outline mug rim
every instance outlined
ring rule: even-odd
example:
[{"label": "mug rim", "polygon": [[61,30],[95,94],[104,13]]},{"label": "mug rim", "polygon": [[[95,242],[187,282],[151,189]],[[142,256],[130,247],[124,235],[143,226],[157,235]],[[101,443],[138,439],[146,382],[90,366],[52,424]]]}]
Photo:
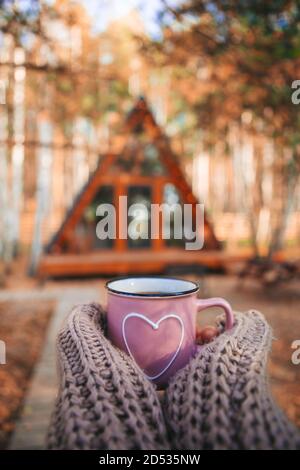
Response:
[{"label": "mug rim", "polygon": [[[141,275],[137,275],[135,276],[122,276],[114,278],[110,280],[105,283],[105,287],[109,293],[120,296],[127,297],[142,298],[147,299],[151,298],[158,299],[174,297],[180,297],[190,295],[198,292],[200,287],[198,282],[188,280],[181,278],[169,276]],[[129,280],[131,279],[155,279],[159,280],[164,279],[172,281],[179,281],[189,283],[194,285],[194,287],[186,289],[182,291],[171,292],[161,293],[153,293],[149,294],[145,293],[125,292],[119,289],[114,289],[108,285],[116,281]]]}]

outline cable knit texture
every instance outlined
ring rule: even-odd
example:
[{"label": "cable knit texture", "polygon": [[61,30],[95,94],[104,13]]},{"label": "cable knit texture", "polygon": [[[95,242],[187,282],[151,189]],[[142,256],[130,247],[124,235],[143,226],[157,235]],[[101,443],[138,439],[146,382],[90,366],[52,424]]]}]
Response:
[{"label": "cable knit texture", "polygon": [[74,307],[58,337],[58,360],[60,380],[60,387],[48,435],[48,449],[158,449],[300,449],[299,431],[290,423],[271,397],[266,377],[266,364],[271,342],[271,330],[260,312],[250,311],[245,314],[236,314],[234,328],[229,332],[224,331],[224,318],[219,318],[218,325],[222,333],[212,343],[200,348],[193,359],[171,379],[161,403],[154,385],[148,381],[128,355],[115,348],[106,337],[105,311],[97,303]]}]

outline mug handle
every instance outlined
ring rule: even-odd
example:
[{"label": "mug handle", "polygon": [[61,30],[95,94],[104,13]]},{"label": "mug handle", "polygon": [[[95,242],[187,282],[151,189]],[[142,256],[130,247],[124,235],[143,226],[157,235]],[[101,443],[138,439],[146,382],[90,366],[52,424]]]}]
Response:
[{"label": "mug handle", "polygon": [[230,305],[225,299],[219,298],[211,298],[207,299],[196,299],[197,307],[198,312],[199,312],[207,308],[214,307],[220,307],[224,309],[226,317],[226,322],[225,329],[228,330],[232,328],[234,323],[234,317],[232,309]]}]

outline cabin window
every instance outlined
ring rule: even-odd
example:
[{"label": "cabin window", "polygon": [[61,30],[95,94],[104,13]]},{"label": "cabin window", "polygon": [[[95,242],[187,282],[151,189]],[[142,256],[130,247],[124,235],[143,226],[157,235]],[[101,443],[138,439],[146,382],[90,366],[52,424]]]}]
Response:
[{"label": "cabin window", "polygon": [[101,204],[113,204],[114,200],[114,191],[113,186],[109,185],[99,187],[99,190],[91,202],[86,208],[82,216],[75,229],[75,238],[74,242],[78,251],[83,252],[87,252],[93,249],[109,249],[113,248],[114,240],[109,238],[102,240],[99,239],[96,234],[96,226],[101,219],[102,218],[96,215],[97,207]]},{"label": "cabin window", "polygon": [[142,175],[152,175],[150,176],[159,175],[164,175],[166,172],[164,167],[160,159],[158,150],[154,145],[149,143],[144,148],[144,158],[142,163],[141,170]]},{"label": "cabin window", "polygon": [[139,135],[128,138],[125,146],[121,154],[116,159],[110,170],[110,174],[117,174],[125,172],[130,173],[130,175],[151,176],[157,176],[166,175],[167,172],[161,160],[159,151],[157,147],[151,143],[145,134],[137,134]]},{"label": "cabin window", "polygon": [[183,235],[183,226],[182,222],[183,218],[183,206],[181,198],[179,193],[176,187],[173,184],[169,183],[164,186],[163,197],[163,203],[169,206],[168,212],[170,215],[169,219],[166,213],[164,217],[164,222],[168,225],[170,221],[170,238],[165,240],[165,244],[170,247],[183,247],[185,240],[184,242],[183,236],[179,239],[175,239],[175,221],[181,221],[181,229]]},{"label": "cabin window", "polygon": [[[136,206],[134,214],[128,216],[128,248],[150,248],[151,244],[150,219],[151,199],[152,195],[150,186],[128,186],[128,209],[133,205],[142,205],[140,207]],[[139,234],[139,238],[134,238]],[[146,209],[143,211],[142,206]]]}]

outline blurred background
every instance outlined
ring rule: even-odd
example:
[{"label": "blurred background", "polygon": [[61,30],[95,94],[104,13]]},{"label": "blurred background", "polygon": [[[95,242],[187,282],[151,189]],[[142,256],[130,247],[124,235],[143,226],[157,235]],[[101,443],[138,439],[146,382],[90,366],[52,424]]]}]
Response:
[{"label": "blurred background", "polygon": [[[292,83],[300,77],[300,9],[297,1],[275,1],[135,0],[18,0],[0,0],[0,339],[6,342],[7,364],[0,366],[0,447],[41,448],[54,394],[55,373],[51,353],[59,323],[75,302],[94,300],[105,302],[104,279],[40,279],[38,268],[44,247],[52,239],[105,156],[122,152],[128,138],[124,124],[142,95],[176,158],[173,166],[178,166],[196,198],[205,205],[206,215],[219,246],[218,256],[212,249],[196,269],[191,264],[172,271],[202,282],[202,296],[226,296],[236,310],[260,309],[274,328],[274,344],[270,365],[273,392],[292,420],[300,426],[299,368],[291,363],[291,343],[300,336],[299,310],[300,304],[300,190],[299,179],[300,157],[300,106],[292,102]],[[130,158],[126,173],[134,174],[136,162]],[[142,189],[133,196],[150,200]],[[122,179],[122,168],[117,167],[114,174]],[[109,255],[115,249],[109,244],[106,248]],[[179,198],[174,185],[173,199]],[[145,177],[154,178],[150,169]],[[211,259],[219,259],[216,267]]]}]

